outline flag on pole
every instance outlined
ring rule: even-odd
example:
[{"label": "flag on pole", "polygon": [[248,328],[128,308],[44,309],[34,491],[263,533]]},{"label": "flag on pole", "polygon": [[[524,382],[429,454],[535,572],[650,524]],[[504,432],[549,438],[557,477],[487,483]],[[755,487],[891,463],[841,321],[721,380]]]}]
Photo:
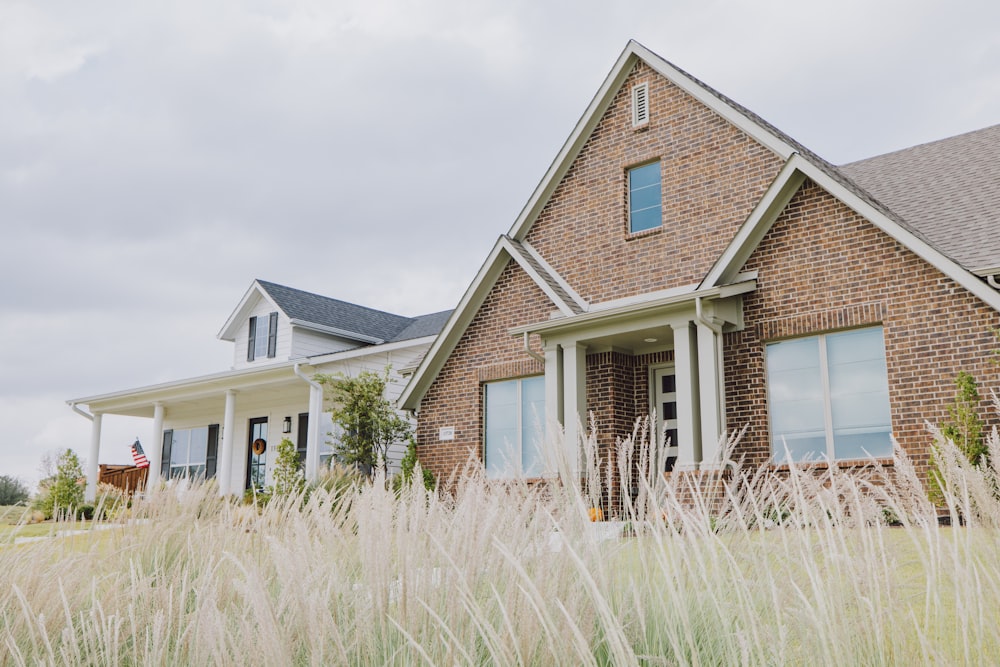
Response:
[{"label": "flag on pole", "polygon": [[141,468],[146,468],[150,465],[138,439],[138,437],[131,446],[131,453],[136,467]]}]

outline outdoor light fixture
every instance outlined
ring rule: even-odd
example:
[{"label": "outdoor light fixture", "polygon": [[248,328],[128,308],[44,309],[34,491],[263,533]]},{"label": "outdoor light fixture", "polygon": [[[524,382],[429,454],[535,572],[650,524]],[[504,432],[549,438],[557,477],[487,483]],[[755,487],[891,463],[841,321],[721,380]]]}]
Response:
[{"label": "outdoor light fixture", "polygon": [[285,434],[289,434],[291,431],[291,417],[289,416],[284,417],[282,432]]}]

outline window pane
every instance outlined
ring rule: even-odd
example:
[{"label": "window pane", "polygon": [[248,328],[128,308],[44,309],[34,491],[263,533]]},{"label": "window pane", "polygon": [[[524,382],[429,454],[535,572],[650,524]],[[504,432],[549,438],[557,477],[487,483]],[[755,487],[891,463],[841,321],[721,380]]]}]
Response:
[{"label": "window pane", "polygon": [[652,208],[659,210],[661,202],[660,188],[655,186],[651,186],[632,191],[630,201],[630,210],[634,212]]},{"label": "window pane", "polygon": [[518,435],[517,416],[517,386],[515,381],[486,384],[485,388],[486,402],[485,419],[486,423],[485,446],[485,453],[487,476],[492,478],[509,476],[513,474],[520,460],[516,448]]},{"label": "window pane", "polygon": [[818,459],[826,458],[825,424],[823,391],[820,371],[819,340],[815,337],[768,344],[766,351],[767,357],[769,404],[772,439],[772,454],[775,461]]},{"label": "window pane", "polygon": [[521,441],[522,445],[521,458],[522,474],[528,477],[539,477],[544,471],[544,463],[542,453],[545,429],[545,397],[544,376],[521,379]]},{"label": "window pane", "polygon": [[630,232],[637,232],[658,227],[661,223],[661,214],[660,209],[648,209],[638,212],[632,214],[630,228]]},{"label": "window pane", "polygon": [[827,348],[835,454],[837,458],[866,458],[870,456],[892,456],[891,423],[883,339],[881,327],[827,335]]},{"label": "window pane", "polygon": [[188,448],[190,433],[188,430],[181,430],[175,429],[173,432],[173,438],[171,446],[171,467],[178,466],[186,466],[188,459]]},{"label": "window pane", "polygon": [[266,358],[267,354],[268,340],[268,317],[257,317],[257,327],[255,339],[255,359]]},{"label": "window pane", "polygon": [[630,190],[656,185],[658,186],[660,182],[660,162],[655,162],[643,166],[634,168],[629,170],[629,180]]},{"label": "window pane", "polygon": [[208,427],[196,428],[190,430],[190,439],[188,460],[189,464],[202,464],[206,463],[208,438]]}]

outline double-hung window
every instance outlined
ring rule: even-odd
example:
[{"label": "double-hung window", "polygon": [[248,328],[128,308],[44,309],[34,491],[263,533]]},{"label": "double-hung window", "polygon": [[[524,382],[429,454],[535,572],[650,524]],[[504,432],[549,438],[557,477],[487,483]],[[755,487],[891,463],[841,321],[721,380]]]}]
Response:
[{"label": "double-hung window", "polygon": [[277,331],[278,325],[278,312],[271,312],[267,317],[261,316],[254,316],[249,319],[249,333],[247,357],[247,361],[253,361],[258,358],[274,358],[276,354]]},{"label": "double-hung window", "polygon": [[499,382],[487,383],[484,388],[485,402],[485,463],[487,476],[491,478],[538,477],[544,472],[542,445],[544,437],[545,409],[544,375]]},{"label": "double-hung window", "polygon": [[634,233],[659,227],[662,223],[661,176],[660,161],[629,169],[627,173],[629,193],[628,209],[629,213],[629,232]]},{"label": "double-hung window", "polygon": [[209,479],[215,476],[216,471],[219,425],[184,429],[171,429],[164,432],[161,469],[161,473],[165,479],[176,479],[186,477]]},{"label": "double-hung window", "polygon": [[882,327],[872,327],[770,343],[766,347],[766,355],[771,431],[772,457],[775,462],[859,459],[892,456],[891,425],[886,366]]}]

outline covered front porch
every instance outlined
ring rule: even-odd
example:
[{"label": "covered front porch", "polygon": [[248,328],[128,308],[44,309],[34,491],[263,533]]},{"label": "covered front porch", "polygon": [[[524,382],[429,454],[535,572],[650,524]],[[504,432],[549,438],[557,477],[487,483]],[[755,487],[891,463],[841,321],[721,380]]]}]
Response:
[{"label": "covered front porch", "polygon": [[[615,464],[615,438],[631,434],[637,418],[654,415],[656,444],[666,449],[665,471],[719,470],[723,462],[720,443],[726,430],[722,333],[742,328],[742,295],[757,288],[752,276],[733,284],[704,290],[690,288],[668,291],[634,300],[622,300],[593,306],[583,314],[557,318],[512,329],[511,334],[525,337],[525,350],[544,361],[546,423],[562,426],[564,454],[581,469],[581,429],[586,428],[591,415],[597,430],[599,456],[603,464]],[[532,351],[528,343],[535,334],[541,339],[543,354]]]},{"label": "covered front porch", "polygon": [[324,412],[322,387],[311,380],[317,369],[306,364],[282,363],[260,368],[238,370],[69,401],[73,410],[91,421],[91,433],[87,464],[86,500],[91,501],[95,498],[102,447],[102,428],[105,417],[124,416],[151,419],[149,436],[140,438],[149,466],[147,485],[161,480],[194,477],[217,479],[220,494],[241,494],[247,488],[261,488],[269,483],[275,448],[283,437],[295,441],[308,481],[317,479],[322,459],[329,455],[330,447],[324,442],[331,429],[329,414]]}]

